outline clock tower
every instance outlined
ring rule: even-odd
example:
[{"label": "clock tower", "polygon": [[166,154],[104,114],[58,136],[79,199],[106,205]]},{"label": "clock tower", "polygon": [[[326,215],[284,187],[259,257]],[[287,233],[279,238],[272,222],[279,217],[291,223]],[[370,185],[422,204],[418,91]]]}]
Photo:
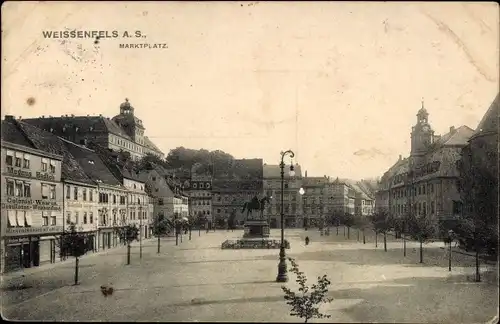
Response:
[{"label": "clock tower", "polygon": [[411,156],[413,160],[415,166],[419,165],[422,158],[428,151],[430,147],[433,142],[434,136],[434,132],[431,128],[428,122],[428,117],[429,115],[427,111],[424,107],[423,100],[421,109],[417,112],[417,123],[412,127],[411,138]]}]

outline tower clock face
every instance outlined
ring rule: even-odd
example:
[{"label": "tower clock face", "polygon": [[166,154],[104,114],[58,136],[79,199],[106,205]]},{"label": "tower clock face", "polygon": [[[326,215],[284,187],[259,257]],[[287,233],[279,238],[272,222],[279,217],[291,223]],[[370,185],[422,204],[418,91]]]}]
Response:
[{"label": "tower clock face", "polygon": [[429,127],[426,125],[424,126],[423,127],[423,131],[425,132],[429,131]]}]

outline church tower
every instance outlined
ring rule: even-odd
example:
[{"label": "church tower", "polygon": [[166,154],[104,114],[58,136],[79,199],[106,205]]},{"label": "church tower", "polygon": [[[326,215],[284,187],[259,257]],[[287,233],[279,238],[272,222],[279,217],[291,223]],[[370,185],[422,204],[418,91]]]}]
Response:
[{"label": "church tower", "polygon": [[144,133],[145,129],[143,126],[142,121],[134,115],[134,107],[130,103],[127,97],[124,102],[120,105],[120,114],[112,118],[133,140],[136,144],[144,145]]},{"label": "church tower", "polygon": [[411,152],[412,164],[416,167],[421,164],[422,160],[424,156],[428,151],[430,147],[433,143],[434,136],[434,132],[431,128],[428,121],[428,117],[429,115],[427,111],[424,107],[423,100],[421,109],[417,112],[417,120],[416,125],[412,127],[411,138]]}]

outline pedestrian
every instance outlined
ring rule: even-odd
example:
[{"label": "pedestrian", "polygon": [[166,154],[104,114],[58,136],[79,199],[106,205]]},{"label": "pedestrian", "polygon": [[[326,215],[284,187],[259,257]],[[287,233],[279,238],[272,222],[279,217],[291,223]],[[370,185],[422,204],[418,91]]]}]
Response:
[{"label": "pedestrian", "polygon": [[306,246],[309,244],[310,240],[308,236],[306,236],[305,241]]}]

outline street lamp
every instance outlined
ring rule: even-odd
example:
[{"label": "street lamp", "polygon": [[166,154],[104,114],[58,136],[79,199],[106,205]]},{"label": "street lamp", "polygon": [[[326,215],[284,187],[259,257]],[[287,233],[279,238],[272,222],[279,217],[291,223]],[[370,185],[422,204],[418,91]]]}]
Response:
[{"label": "street lamp", "polygon": [[[278,274],[276,280],[278,282],[288,282],[285,248],[284,235],[284,167],[285,169],[284,157],[288,154],[291,158],[295,157],[293,151],[288,150],[280,153],[281,155],[280,167],[281,173],[281,208],[280,212],[281,226],[281,240],[279,258],[278,270]],[[295,175],[293,163],[290,166],[290,177]]]},{"label": "street lamp", "polygon": [[[139,206],[138,208],[139,212],[140,222],[140,259],[142,259],[142,220],[143,216],[142,211],[142,206]],[[140,201],[139,202],[140,204]]]}]

